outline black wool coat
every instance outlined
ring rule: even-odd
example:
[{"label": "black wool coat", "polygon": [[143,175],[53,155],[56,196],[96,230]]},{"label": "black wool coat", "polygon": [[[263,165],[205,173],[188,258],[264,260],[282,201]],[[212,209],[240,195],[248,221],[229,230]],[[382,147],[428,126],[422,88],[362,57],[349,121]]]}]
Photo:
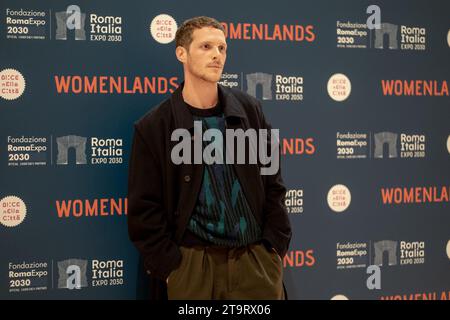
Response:
[{"label": "black wool coat", "polygon": [[[178,141],[171,141],[172,132],[178,128],[187,129],[192,135],[194,125],[193,118],[182,98],[183,82],[170,97],[152,109],[134,124],[134,133],[129,165],[128,196],[128,213],[127,217],[129,236],[141,255],[146,273],[150,276],[151,296],[155,299],[162,298],[166,295],[165,280],[172,270],[176,269],[181,262],[180,243],[197,200],[202,181],[204,164],[174,164],[171,159],[171,150]],[[259,161],[255,164],[233,164],[245,196],[262,230],[262,241],[275,249],[282,258],[286,254],[291,238],[291,228],[284,202],[286,191],[281,174],[281,167],[275,175],[260,175],[261,164]],[[264,116],[260,102],[253,97],[239,90],[228,88],[218,84],[219,98],[223,108],[227,129],[271,129]]]}]

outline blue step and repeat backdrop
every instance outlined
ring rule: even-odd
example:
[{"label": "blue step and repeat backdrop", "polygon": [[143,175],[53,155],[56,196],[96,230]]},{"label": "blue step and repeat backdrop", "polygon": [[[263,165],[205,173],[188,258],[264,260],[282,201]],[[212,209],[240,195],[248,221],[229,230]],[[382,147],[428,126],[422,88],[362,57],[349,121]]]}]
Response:
[{"label": "blue step and repeat backdrop", "polygon": [[127,173],[134,122],[173,92],[183,79],[182,67],[175,57],[174,37],[177,27],[187,18],[202,15],[213,16],[224,25],[229,49],[221,84],[240,89],[261,100],[265,114],[274,127],[280,129],[283,176],[287,187],[286,204],[293,227],[293,240],[284,261],[285,282],[290,299],[448,299],[450,295],[450,168],[450,107],[449,103],[450,47],[450,3],[446,1],[229,1],[225,2],[197,1],[19,1],[5,0],[0,3],[0,241],[0,299],[142,299],[146,297],[146,281],[138,255],[127,235]]}]

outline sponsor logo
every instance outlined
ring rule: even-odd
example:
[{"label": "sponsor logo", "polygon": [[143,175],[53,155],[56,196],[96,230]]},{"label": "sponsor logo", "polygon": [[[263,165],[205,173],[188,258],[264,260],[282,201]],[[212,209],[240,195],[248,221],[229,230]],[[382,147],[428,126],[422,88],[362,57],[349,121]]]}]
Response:
[{"label": "sponsor logo", "polygon": [[[55,40],[67,40],[72,33],[75,40],[85,40],[105,42],[122,42],[122,16],[104,16],[94,12],[87,14],[81,11],[80,7],[76,5],[69,5],[65,11],[55,12],[56,23]],[[86,36],[87,33],[89,37]]]},{"label": "sponsor logo", "polygon": [[333,300],[349,300],[345,295],[339,294],[334,296],[330,299]]},{"label": "sponsor logo", "polygon": [[223,72],[225,73],[222,73],[220,81],[218,83],[226,87],[231,88],[241,88],[242,90],[242,78],[240,74],[233,73],[229,73]]},{"label": "sponsor logo", "polygon": [[446,250],[447,255],[450,260],[450,239],[447,243]]},{"label": "sponsor logo", "polygon": [[363,268],[367,267],[369,257],[368,252],[371,244],[364,242],[347,242],[345,243],[337,243],[336,247],[337,269],[342,269]]},{"label": "sponsor logo", "polygon": [[447,34],[447,43],[450,48],[450,29]]},{"label": "sponsor logo", "polygon": [[143,77],[137,76],[132,78],[125,76],[100,76],[62,75],[55,75],[54,77],[55,89],[58,94],[165,94],[169,92],[172,93],[178,88],[178,77],[164,77],[160,76],[156,77]]},{"label": "sponsor logo", "polygon": [[127,215],[128,199],[124,198],[112,199],[114,198],[98,198],[96,199],[87,199],[83,200],[79,199],[59,200],[55,201],[56,212],[59,219],[70,218],[80,218],[84,217],[86,218],[97,217],[118,216]]},{"label": "sponsor logo", "polygon": [[227,72],[222,74],[219,84],[231,88],[239,88],[254,97],[263,100],[270,100],[301,103],[304,98],[304,77],[300,75],[273,74],[264,72],[255,72],[246,74],[240,73],[231,73]]},{"label": "sponsor logo", "polygon": [[48,282],[50,269],[47,262],[27,262],[23,261],[19,263],[8,262],[8,270],[9,292],[14,293],[37,291],[42,291],[48,289]]},{"label": "sponsor logo", "polygon": [[23,200],[16,196],[6,196],[0,200],[0,223],[6,227],[15,227],[21,224],[24,220],[27,214],[27,208]]},{"label": "sponsor logo", "polygon": [[291,189],[286,192],[285,201],[285,206],[287,210],[288,213],[299,214],[303,213],[304,210],[303,205],[303,189]]},{"label": "sponsor logo", "polygon": [[388,158],[398,158],[397,146],[398,138],[400,138],[400,158],[424,158],[425,154],[426,138],[424,134],[412,134],[400,133],[400,134],[389,132],[379,132],[374,134],[374,143],[375,147],[374,152],[374,158],[384,158],[384,145],[388,145]]},{"label": "sponsor logo", "polygon": [[252,23],[220,22],[224,28],[226,38],[234,40],[244,40],[249,41],[253,40],[268,41],[279,41],[302,42],[311,43],[315,41],[316,37],[314,30],[314,26],[310,24],[308,25],[294,25],[276,24],[258,23],[260,24]]},{"label": "sponsor logo", "polygon": [[54,40],[69,40],[73,39],[79,41],[122,42],[122,29],[123,25],[121,16],[103,15],[96,12],[85,12],[77,5],[71,4],[63,11],[56,11],[54,14],[54,23],[52,24],[52,17],[51,10],[45,11],[20,8],[16,9],[6,8],[5,13],[6,39],[39,40],[52,39],[53,27],[54,25]]},{"label": "sponsor logo", "polygon": [[446,80],[441,81],[433,80],[381,80],[381,87],[383,96],[449,96],[448,84]]},{"label": "sponsor logo", "polygon": [[[426,135],[419,133],[397,133],[385,131],[372,134],[363,132],[336,132],[337,159],[360,159],[373,158],[377,159],[388,158],[400,158],[404,159],[413,158],[425,158],[426,154]],[[371,138],[373,135],[373,143]]]},{"label": "sponsor logo", "polygon": [[115,286],[124,284],[124,260],[99,260],[95,259],[91,261],[92,270],[92,287],[109,286]]},{"label": "sponsor logo", "polygon": [[165,14],[160,14],[153,19],[150,25],[150,33],[154,40],[162,44],[167,44],[171,42],[175,39],[177,28],[177,24],[175,20],[172,16]]},{"label": "sponsor logo", "polygon": [[450,155],[450,134],[447,139],[447,150],[449,153]]},{"label": "sponsor logo", "polygon": [[75,40],[86,40],[85,23],[86,14],[81,12],[80,7],[76,5],[71,5],[67,7],[66,11],[57,12],[55,13],[56,21],[56,31],[55,40],[67,40],[67,30],[74,30]]},{"label": "sponsor logo", "polygon": [[316,261],[315,254],[313,249],[310,249],[306,250],[289,250],[283,260],[285,268],[289,267],[294,268],[301,268],[312,267],[315,265]]},{"label": "sponsor logo", "polygon": [[328,193],[327,197],[327,201],[330,208],[332,210],[339,213],[345,211],[349,206],[351,202],[351,195],[350,191],[346,186],[341,184],[338,184],[332,187],[331,187]]},{"label": "sponsor logo", "polygon": [[95,13],[89,14],[90,24],[90,41],[99,41],[118,42],[122,41],[122,16],[102,16]]},{"label": "sponsor logo", "polygon": [[[413,50],[422,51],[426,49],[426,36],[427,38],[426,28],[414,26],[410,26],[400,25],[400,50]],[[382,42],[382,39],[377,41]]]},{"label": "sponsor logo", "polygon": [[346,133],[337,132],[336,135],[337,159],[363,159],[368,158],[369,153],[369,149],[370,137],[368,133],[352,132],[344,132]]},{"label": "sponsor logo", "polygon": [[98,164],[119,163],[123,162],[123,139],[107,138],[91,137],[91,164]]},{"label": "sponsor logo", "polygon": [[293,75],[271,74],[262,72],[256,72],[245,75],[247,88],[246,92],[253,97],[260,96],[257,94],[258,88],[262,88],[262,94],[261,99],[264,100],[287,101],[299,102],[303,100],[304,91],[303,90],[304,80],[303,76]]},{"label": "sponsor logo", "polygon": [[47,27],[49,19],[49,15],[44,11],[40,11],[28,9],[17,9],[5,8],[5,15],[6,37],[8,39],[17,39],[26,40],[30,39],[35,40],[43,40],[47,38]]},{"label": "sponsor logo", "polygon": [[380,296],[379,300],[450,300],[450,291],[443,291],[439,292],[435,291],[433,292],[411,293],[399,294],[384,296]]},{"label": "sponsor logo", "polygon": [[[123,140],[115,138],[108,138],[90,137],[90,164],[94,165],[123,164]],[[75,149],[75,163],[78,165],[82,164],[87,164],[87,159],[86,155],[88,138],[74,135],[69,135],[67,136],[57,137],[56,140],[58,153],[56,163],[59,165],[67,165],[69,162],[69,149]]]},{"label": "sponsor logo", "polygon": [[309,137],[307,138],[282,138],[281,151],[281,155],[313,155],[316,151],[316,147],[314,143],[314,138]]},{"label": "sponsor logo", "polygon": [[[56,165],[68,165],[73,163],[77,165],[117,165],[123,163],[123,139],[114,137],[86,137],[75,135],[69,135],[53,138],[53,136],[46,137],[26,136],[7,136],[7,154],[8,158],[7,163],[8,166],[40,166],[49,164],[53,165],[54,155]],[[52,149],[53,141],[57,144]],[[47,159],[52,159],[50,164]]]},{"label": "sponsor logo", "polygon": [[337,48],[367,48],[367,38],[369,31],[365,23],[349,22],[350,21],[345,22],[337,21],[336,25],[337,41]]},{"label": "sponsor logo", "polygon": [[360,268],[365,268],[368,266],[380,266],[387,267],[425,264],[425,241],[410,241],[378,240],[380,241],[358,242],[354,242],[336,243],[337,270]]},{"label": "sponsor logo", "polygon": [[415,241],[411,242],[405,241],[399,241],[400,253],[400,265],[410,265],[425,264],[425,241]]},{"label": "sponsor logo", "polygon": [[[53,261],[49,262],[36,261],[30,262],[25,261],[8,263],[8,271],[9,293],[17,293],[43,291],[51,289],[55,289],[53,279],[57,279],[55,284],[57,289],[79,290],[90,286],[92,287],[119,286],[124,284],[124,259],[99,259],[95,258],[91,260],[73,258],[57,262],[57,268],[53,274]],[[49,286],[49,280],[51,280],[51,286]]]},{"label": "sponsor logo", "polygon": [[25,90],[26,85],[25,80],[22,74],[18,71],[14,69],[9,68],[1,71],[0,74],[0,97],[6,100],[14,100],[18,98],[22,95]]},{"label": "sponsor logo", "polygon": [[19,137],[7,136],[7,146],[8,166],[32,166],[47,165],[47,153],[49,148],[48,143],[47,137],[25,136],[23,135]]},{"label": "sponsor logo", "polygon": [[398,256],[397,251],[397,247],[398,243],[396,241],[386,240],[381,240],[383,241],[378,241],[374,243],[374,265],[380,266],[384,265],[383,261],[384,259],[383,258],[386,251],[388,254],[388,265],[390,266],[397,265],[397,258]]},{"label": "sponsor logo", "polygon": [[342,102],[348,98],[351,92],[351,83],[349,79],[346,75],[339,73],[335,73],[337,74],[332,75],[329,80],[327,84],[327,90],[330,97],[334,100],[338,102]]},{"label": "sponsor logo", "polygon": [[434,186],[427,187],[399,187],[381,188],[380,190],[381,200],[383,204],[388,205],[411,204],[430,203],[434,203],[449,202],[450,194],[450,186],[444,186],[440,187]]},{"label": "sponsor logo", "polygon": [[291,76],[275,75],[275,97],[277,101],[299,101],[303,100],[303,92],[304,78],[301,76]]},{"label": "sponsor logo", "polygon": [[87,271],[87,260],[75,259],[70,259],[58,262],[58,269],[59,275],[58,284],[58,288],[63,289],[67,289],[71,290],[76,289],[80,289],[88,286],[86,273]]},{"label": "sponsor logo", "polygon": [[74,135],[70,135],[68,136],[64,136],[56,138],[58,152],[57,155],[57,159],[56,163],[59,165],[68,165],[68,150],[74,147],[76,154],[76,164],[87,164],[86,155],[86,142],[88,138]]},{"label": "sponsor logo", "polygon": [[338,20],[336,24],[336,34],[337,48],[358,49],[365,49],[369,48],[380,49],[418,51],[422,51],[426,50],[427,32],[426,28],[418,26],[414,26],[400,25],[388,22],[382,22],[378,24],[373,28],[364,23],[353,21],[340,21]]}]

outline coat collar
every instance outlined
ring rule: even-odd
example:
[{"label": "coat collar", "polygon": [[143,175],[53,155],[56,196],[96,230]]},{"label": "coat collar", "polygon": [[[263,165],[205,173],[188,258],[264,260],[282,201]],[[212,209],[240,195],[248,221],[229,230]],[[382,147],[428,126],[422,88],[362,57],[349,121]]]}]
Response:
[{"label": "coat collar", "polygon": [[[171,102],[172,112],[174,116],[176,128],[180,128],[191,129],[194,127],[194,123],[192,115],[185,104],[182,96],[182,92],[184,85],[184,80],[174,92],[171,97]],[[247,119],[247,117],[240,102],[236,98],[230,91],[229,89],[217,83],[218,87],[219,100],[222,105],[224,111],[224,115],[227,121],[230,118],[242,118]]]}]

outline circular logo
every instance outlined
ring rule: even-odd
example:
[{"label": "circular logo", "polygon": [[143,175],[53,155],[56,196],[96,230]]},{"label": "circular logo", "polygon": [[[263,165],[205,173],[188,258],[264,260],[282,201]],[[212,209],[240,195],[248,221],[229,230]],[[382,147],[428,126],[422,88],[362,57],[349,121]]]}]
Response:
[{"label": "circular logo", "polygon": [[447,35],[447,42],[450,48],[450,28]]},{"label": "circular logo", "polygon": [[332,300],[349,300],[346,296],[342,295],[335,295],[335,296],[330,299]]},{"label": "circular logo", "polygon": [[336,212],[342,212],[346,210],[349,206],[351,202],[351,194],[348,188],[344,185],[339,184],[334,186],[329,190],[327,197],[328,204],[331,209]]},{"label": "circular logo", "polygon": [[160,14],[153,19],[150,25],[150,32],[153,38],[158,42],[162,44],[167,44],[171,42],[175,39],[177,28],[177,24],[174,18],[169,15],[165,14]]},{"label": "circular logo", "polygon": [[18,70],[8,68],[1,71],[0,74],[0,96],[7,100],[12,100],[16,99],[21,96],[25,89],[26,83],[25,85],[25,80],[22,74]]},{"label": "circular logo", "polygon": [[22,223],[25,218],[27,209],[25,204],[21,198],[14,196],[7,196],[0,200],[0,223],[7,227],[14,227]]},{"label": "circular logo", "polygon": [[450,136],[449,134],[447,141],[447,149],[450,154]]},{"label": "circular logo", "polygon": [[450,240],[449,240],[446,247],[446,252],[449,259],[450,259]]},{"label": "circular logo", "polygon": [[351,83],[347,76],[343,74],[339,73],[332,75],[329,80],[327,86],[328,93],[332,99],[336,101],[341,102],[348,98],[351,92]]}]

